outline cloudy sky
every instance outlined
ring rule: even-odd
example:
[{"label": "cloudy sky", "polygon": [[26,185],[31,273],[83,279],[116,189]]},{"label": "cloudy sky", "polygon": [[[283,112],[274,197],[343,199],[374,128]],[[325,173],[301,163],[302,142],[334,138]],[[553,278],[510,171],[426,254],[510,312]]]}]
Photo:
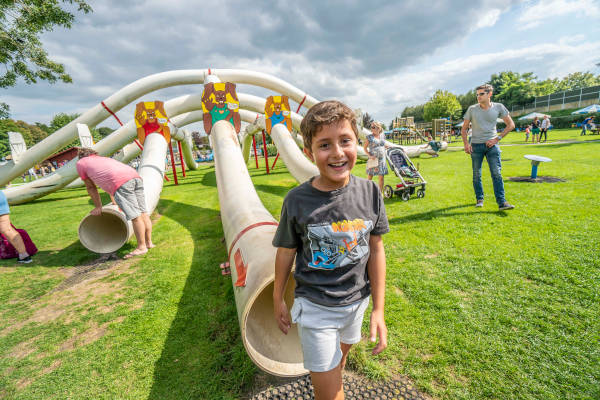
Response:
[{"label": "cloudy sky", "polygon": [[[95,12],[85,15],[78,14],[72,30],[58,29],[43,36],[43,42],[51,57],[65,65],[74,83],[20,85],[0,92],[0,99],[11,106],[12,119],[47,123],[59,112],[84,112],[129,83],[151,74],[170,70],[216,68],[243,68],[271,74],[296,86],[318,99],[338,98],[354,108],[360,108],[387,124],[408,105],[423,103],[439,88],[460,94],[489,79],[491,74],[502,71],[533,72],[541,79],[564,76],[570,72],[587,71],[600,75],[600,0],[542,0],[520,1],[503,0],[405,1],[306,1],[300,2],[228,0],[212,3],[189,0],[89,0]],[[166,100],[181,95],[201,92],[202,87],[189,85],[166,89],[144,96],[142,100]],[[275,93],[248,85],[238,85],[238,92],[267,96]],[[133,114],[133,104],[116,113],[123,120],[129,120]],[[114,121],[108,120],[100,125],[118,127]]]}]

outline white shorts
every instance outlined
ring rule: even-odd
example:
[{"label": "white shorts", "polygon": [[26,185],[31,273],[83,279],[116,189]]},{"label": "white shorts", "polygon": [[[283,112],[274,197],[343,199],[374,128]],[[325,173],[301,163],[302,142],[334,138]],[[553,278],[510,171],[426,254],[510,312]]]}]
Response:
[{"label": "white shorts", "polygon": [[297,324],[304,357],[304,367],[311,372],[322,372],[329,371],[338,366],[342,358],[340,342],[347,344],[355,344],[361,341],[361,328],[365,311],[368,306],[370,297],[346,306],[336,307],[329,307],[313,303],[305,298],[295,298],[291,311],[292,322]]}]

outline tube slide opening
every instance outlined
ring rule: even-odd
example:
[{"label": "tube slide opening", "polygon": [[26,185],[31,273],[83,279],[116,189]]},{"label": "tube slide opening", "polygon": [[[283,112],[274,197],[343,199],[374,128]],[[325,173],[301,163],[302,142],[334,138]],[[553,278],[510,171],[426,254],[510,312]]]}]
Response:
[{"label": "tube slide opening", "polygon": [[[256,364],[271,374],[281,376],[299,376],[308,373],[303,366],[303,356],[296,324],[292,324],[287,336],[280,331],[273,312],[273,280],[270,280],[249,303],[248,311],[244,320],[243,339],[249,354]],[[295,282],[291,276],[286,287],[284,298],[289,309],[293,306]]]},{"label": "tube slide opening", "polygon": [[111,253],[120,249],[128,240],[131,234],[131,230],[124,218],[118,211],[105,208],[100,216],[87,215],[81,222],[78,229],[80,241],[84,247],[93,252],[101,254]]}]

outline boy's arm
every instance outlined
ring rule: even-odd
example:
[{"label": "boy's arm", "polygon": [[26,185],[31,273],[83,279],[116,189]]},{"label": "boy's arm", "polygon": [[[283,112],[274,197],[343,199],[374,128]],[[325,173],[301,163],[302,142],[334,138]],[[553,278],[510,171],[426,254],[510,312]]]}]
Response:
[{"label": "boy's arm", "polygon": [[379,338],[379,342],[373,350],[371,354],[375,355],[381,353],[387,346],[387,329],[384,318],[385,288],[386,266],[386,262],[382,236],[380,235],[371,235],[369,240],[370,254],[367,266],[367,270],[371,286],[373,305],[370,322],[370,341],[375,343],[377,335]]},{"label": "boy's arm", "polygon": [[91,198],[95,206],[95,208],[89,214],[97,216],[101,215],[102,207],[101,199],[95,184],[90,178],[84,180],[87,191]]},{"label": "boy's arm", "polygon": [[291,249],[279,247],[277,249],[275,264],[275,275],[273,295],[274,315],[280,330],[286,335],[291,326],[291,320],[287,306],[284,299],[285,286],[286,286],[292,267],[296,251],[295,247]]}]

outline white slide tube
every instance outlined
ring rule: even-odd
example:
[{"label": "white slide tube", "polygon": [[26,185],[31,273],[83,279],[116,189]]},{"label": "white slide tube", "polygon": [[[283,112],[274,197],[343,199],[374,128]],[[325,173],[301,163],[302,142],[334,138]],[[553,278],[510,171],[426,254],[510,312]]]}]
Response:
[{"label": "white slide tube", "polygon": [[176,134],[171,136],[171,138],[178,141],[181,143],[182,155],[182,162],[185,162],[186,167],[190,170],[197,170],[198,166],[194,158],[193,151],[193,145],[192,134],[188,130],[184,129],[178,129]]},{"label": "white slide tube", "polygon": [[[67,125],[33,146],[19,158],[18,163],[10,162],[0,167],[0,185],[4,185],[23,173],[32,166],[45,159],[77,138],[77,122],[93,127],[135,100],[148,93],[160,89],[178,85],[202,84],[208,74],[209,69],[196,69],[194,70],[180,70],[164,72],[148,76],[138,80],[126,86],[92,108]],[[286,95],[291,99],[309,108],[318,101],[297,88],[274,76],[258,72],[234,69],[216,69],[211,71],[223,81],[252,84],[264,87]],[[167,114],[172,115],[167,108]]]},{"label": "white slide tube", "polygon": [[[273,304],[272,299],[274,275],[274,266],[276,249],[271,244],[276,228],[277,222],[261,203],[253,185],[241,153],[237,137],[232,125],[225,121],[219,121],[213,126],[211,135],[215,160],[215,168],[222,223],[228,251],[239,323],[243,342],[249,356],[259,367],[269,373],[280,376],[297,376],[308,373],[303,367],[301,346],[297,330],[294,324],[286,336],[280,331],[273,316]],[[290,307],[293,302],[294,282],[291,278],[286,288],[286,302]],[[246,273],[245,286],[235,286],[238,279],[238,268]]]},{"label": "white slide tube", "polygon": [[[64,187],[78,177],[74,163],[70,162],[50,175],[23,185],[7,188],[4,192],[10,205],[21,204],[39,198]],[[137,136],[135,121],[131,120],[91,147],[101,155],[109,156],[125,146],[133,149],[134,144],[127,145]],[[177,116],[183,113],[201,109],[201,94],[179,96],[165,102],[165,109],[173,124],[181,126],[202,120],[202,114],[192,121],[182,123]],[[251,95],[239,94],[240,106],[255,109],[260,106],[260,100],[264,109],[264,99]],[[256,115],[251,113],[252,117],[246,116],[245,121],[250,123],[254,122]],[[136,153],[133,157],[123,159],[122,162],[127,162],[140,153]],[[179,137],[177,133],[172,133],[175,139]]]},{"label": "white slide tube", "polygon": [[[81,244],[92,252],[104,254],[117,251],[127,242],[133,233],[132,222],[127,221],[123,212],[111,204],[103,206],[101,216],[86,215],[80,223],[78,231]],[[150,215],[157,205],[163,185],[163,181],[167,143],[163,136],[154,132],[146,137],[141,163],[138,172],[143,181],[147,211]]]},{"label": "white slide tube", "polygon": [[302,183],[314,176],[319,175],[319,170],[311,161],[307,159],[299,148],[286,127],[282,124],[277,124],[272,127],[271,133],[271,137],[277,148],[279,153],[285,164],[288,170],[299,183]]},{"label": "white slide tube", "polygon": [[[8,188],[4,191],[10,205],[25,203],[43,196],[62,188],[77,178],[78,176],[75,166],[75,162],[71,161],[54,173],[44,178],[16,187],[12,187]],[[135,122],[131,120],[118,129],[91,147],[101,155],[109,156],[130,143],[137,136]],[[185,95],[169,100],[165,104],[165,109],[168,115],[176,116],[182,113],[201,108],[201,95]],[[173,117],[171,119],[177,127],[177,118]],[[134,154],[132,158],[121,160],[127,162],[138,154]],[[132,144],[127,147],[132,149],[135,144]]]}]

